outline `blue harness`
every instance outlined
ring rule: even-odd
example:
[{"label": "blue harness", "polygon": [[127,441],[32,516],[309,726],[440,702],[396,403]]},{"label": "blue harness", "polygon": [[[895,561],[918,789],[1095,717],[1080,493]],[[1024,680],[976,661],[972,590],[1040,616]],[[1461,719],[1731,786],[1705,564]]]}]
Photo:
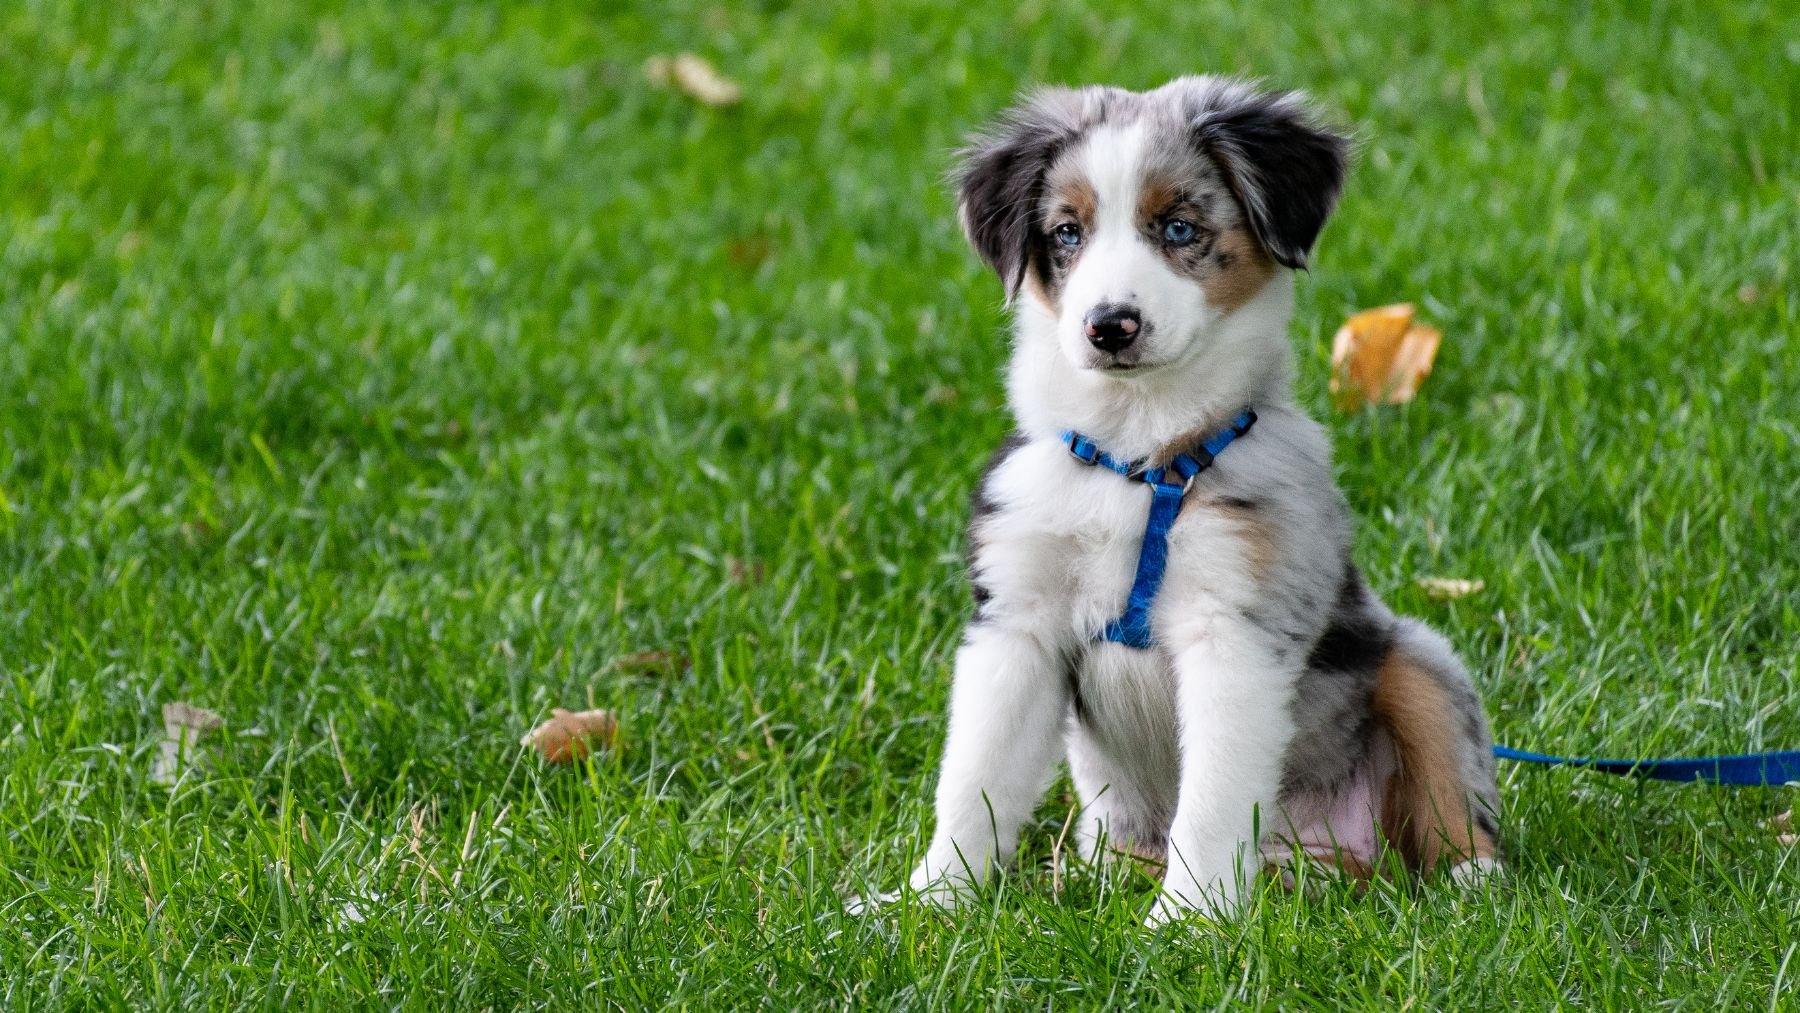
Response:
[{"label": "blue harness", "polygon": [[[1092,440],[1070,429],[1061,435],[1072,456],[1087,465],[1104,467],[1128,479],[1143,481],[1151,487],[1152,497],[1136,571],[1124,614],[1108,622],[1097,639],[1141,650],[1152,647],[1150,614],[1167,565],[1167,535],[1181,508],[1186,492],[1195,477],[1212,465],[1215,457],[1252,427],[1258,417],[1247,407],[1223,430],[1211,437],[1193,452],[1176,454],[1167,466],[1146,467],[1146,460],[1123,462],[1100,450]],[[1166,481],[1171,471],[1180,481]]]},{"label": "blue harness", "polygon": [[[1091,439],[1070,429],[1061,435],[1071,454],[1085,465],[1104,467],[1129,480],[1141,480],[1151,487],[1152,497],[1136,571],[1124,613],[1107,624],[1095,640],[1117,643],[1142,651],[1153,646],[1149,617],[1167,565],[1167,537],[1195,477],[1212,465],[1217,455],[1251,428],[1258,416],[1247,407],[1229,426],[1206,441],[1196,451],[1176,455],[1167,466],[1150,468],[1145,460],[1121,461],[1099,449]],[[1800,750],[1690,758],[1611,760],[1554,756],[1494,745],[1494,756],[1518,762],[1581,767],[1605,773],[1676,782],[1704,781],[1730,786],[1761,786],[1800,782]],[[1180,481],[1166,481],[1172,472]]]}]

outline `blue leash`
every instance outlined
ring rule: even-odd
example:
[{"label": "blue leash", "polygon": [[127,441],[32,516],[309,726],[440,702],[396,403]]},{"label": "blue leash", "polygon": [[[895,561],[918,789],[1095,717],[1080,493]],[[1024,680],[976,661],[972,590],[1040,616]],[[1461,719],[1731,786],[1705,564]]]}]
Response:
[{"label": "blue leash", "polygon": [[[1141,650],[1152,647],[1150,613],[1167,564],[1167,537],[1193,478],[1211,466],[1215,457],[1256,423],[1255,412],[1247,408],[1226,428],[1209,439],[1196,452],[1177,454],[1166,467],[1147,468],[1144,460],[1122,461],[1101,450],[1091,439],[1075,431],[1063,431],[1062,438],[1072,455],[1086,465],[1104,467],[1128,479],[1145,481],[1153,493],[1136,572],[1124,614],[1107,623],[1097,639]],[[1496,745],[1493,751],[1497,758],[1544,765],[1580,767],[1610,774],[1676,782],[1702,781],[1728,786],[1761,786],[1800,782],[1800,750],[1690,758],[1615,760],[1553,756]],[[1164,481],[1171,470],[1181,481]]]},{"label": "blue leash", "polygon": [[[1102,466],[1128,479],[1145,481],[1152,489],[1152,498],[1136,572],[1124,614],[1106,624],[1098,639],[1142,650],[1152,647],[1150,612],[1162,580],[1167,561],[1167,535],[1181,508],[1187,490],[1194,477],[1210,467],[1217,455],[1251,428],[1257,417],[1248,407],[1226,428],[1213,436],[1194,452],[1176,454],[1167,466],[1147,468],[1143,460],[1123,462],[1100,450],[1092,440],[1072,430],[1061,435],[1071,454],[1084,464]],[[1180,481],[1164,481],[1171,471]]]},{"label": "blue leash", "polygon": [[1800,781],[1800,750],[1715,756],[1711,757],[1620,760],[1563,757],[1531,752],[1496,744],[1493,755],[1501,759],[1555,766],[1562,765],[1581,767],[1615,775],[1628,775],[1648,779],[1678,782],[1703,781],[1726,786],[1768,786]]}]

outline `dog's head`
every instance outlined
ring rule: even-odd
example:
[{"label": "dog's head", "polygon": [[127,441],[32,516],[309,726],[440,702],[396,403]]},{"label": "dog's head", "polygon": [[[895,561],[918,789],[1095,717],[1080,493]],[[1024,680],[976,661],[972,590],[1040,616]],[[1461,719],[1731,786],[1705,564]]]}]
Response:
[{"label": "dog's head", "polygon": [[957,176],[960,217],[971,243],[1004,282],[1009,302],[1024,294],[1053,322],[1056,343],[1074,368],[1125,377],[1187,361],[1203,351],[1220,323],[1258,294],[1279,270],[1304,268],[1308,254],[1334,204],[1345,172],[1347,141],[1315,123],[1302,97],[1292,93],[1268,93],[1231,79],[1194,76],[1142,94],[1112,88],[1052,89],[1032,94],[966,150]]}]

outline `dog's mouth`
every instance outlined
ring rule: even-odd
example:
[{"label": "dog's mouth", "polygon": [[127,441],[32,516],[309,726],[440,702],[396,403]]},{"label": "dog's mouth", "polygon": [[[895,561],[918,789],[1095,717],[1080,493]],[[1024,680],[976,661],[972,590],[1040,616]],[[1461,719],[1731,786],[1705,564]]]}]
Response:
[{"label": "dog's mouth", "polygon": [[1125,359],[1114,356],[1095,356],[1086,364],[1086,368],[1105,375],[1123,377],[1154,372],[1166,364],[1158,361],[1145,361],[1133,358]]}]

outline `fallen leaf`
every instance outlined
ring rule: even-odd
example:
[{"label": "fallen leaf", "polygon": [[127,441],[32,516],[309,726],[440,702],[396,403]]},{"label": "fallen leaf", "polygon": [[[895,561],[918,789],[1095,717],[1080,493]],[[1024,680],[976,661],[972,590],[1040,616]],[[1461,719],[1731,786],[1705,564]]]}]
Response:
[{"label": "fallen leaf", "polygon": [[183,522],[180,526],[180,532],[190,545],[198,544],[210,540],[216,533],[214,527],[204,519],[195,519]]},{"label": "fallen leaf", "polygon": [[652,56],[644,63],[644,75],[653,85],[664,86],[672,84],[680,90],[703,104],[714,107],[733,105],[742,99],[742,89],[737,83],[719,72],[710,62],[691,52],[682,52],[673,56],[661,55]]},{"label": "fallen leaf", "polygon": [[1791,832],[1793,828],[1793,813],[1791,809],[1771,818],[1770,823],[1771,828],[1780,833],[1786,834]]},{"label": "fallen leaf", "polygon": [[1353,411],[1368,403],[1393,404],[1411,401],[1430,372],[1441,341],[1440,330],[1414,322],[1415,308],[1412,304],[1396,304],[1357,312],[1334,335],[1332,355],[1333,373],[1329,388],[1340,410]]},{"label": "fallen leaf", "polygon": [[1778,834],[1776,839],[1778,843],[1784,846],[1791,846],[1795,845],[1797,841],[1800,841],[1800,836],[1791,833]]},{"label": "fallen leaf", "polygon": [[189,771],[198,769],[203,764],[204,752],[200,744],[207,734],[224,726],[224,720],[218,713],[177,700],[160,708],[164,727],[164,737],[152,762],[150,777],[152,783],[162,786],[173,786]]},{"label": "fallen leaf", "polygon": [[212,731],[224,726],[224,719],[218,713],[181,701],[165,704],[161,709],[166,731],[173,735],[179,730],[202,732]]},{"label": "fallen leaf", "polygon": [[689,668],[689,660],[686,655],[674,651],[660,650],[651,650],[624,655],[614,660],[613,665],[614,669],[624,674],[636,675],[655,674],[674,674]]},{"label": "fallen leaf", "polygon": [[547,762],[567,763],[584,759],[594,747],[602,749],[611,744],[617,731],[617,721],[612,712],[604,710],[573,712],[558,708],[552,710],[552,717],[521,738],[520,744],[537,748]]},{"label": "fallen leaf", "polygon": [[1485,582],[1480,579],[1470,579],[1429,576],[1417,577],[1415,583],[1425,591],[1429,597],[1438,600],[1454,600],[1485,590]]},{"label": "fallen leaf", "polygon": [[734,557],[727,557],[728,576],[733,583],[740,586],[749,586],[763,583],[766,575],[766,567],[764,561],[756,559],[747,562]]},{"label": "fallen leaf", "polygon": [[371,892],[368,896],[344,901],[337,910],[339,926],[344,927],[349,925],[365,923],[372,913],[378,913],[389,906],[383,895],[378,892]]},{"label": "fallen leaf", "polygon": [[731,263],[740,267],[751,268],[759,267],[769,259],[773,250],[773,243],[767,236],[753,235],[744,238],[734,239],[727,244],[727,258]]}]

